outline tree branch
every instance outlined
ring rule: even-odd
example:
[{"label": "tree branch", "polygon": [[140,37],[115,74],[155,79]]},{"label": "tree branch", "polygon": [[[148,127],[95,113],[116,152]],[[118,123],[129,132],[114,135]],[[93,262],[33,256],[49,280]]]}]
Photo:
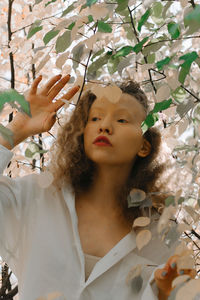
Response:
[{"label": "tree branch", "polygon": [[[93,51],[91,50],[90,50],[88,58],[86,64],[85,69],[83,82],[80,93],[79,94],[79,95],[77,102],[77,106],[79,102],[84,88],[86,79],[87,71],[90,59]],[[97,22],[94,30],[94,34],[95,34],[97,29],[98,24],[98,20]]]}]

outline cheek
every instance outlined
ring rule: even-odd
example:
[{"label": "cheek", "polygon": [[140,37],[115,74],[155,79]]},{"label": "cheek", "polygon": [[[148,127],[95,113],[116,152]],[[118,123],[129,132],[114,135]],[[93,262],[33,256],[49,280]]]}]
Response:
[{"label": "cheek", "polygon": [[84,147],[86,151],[87,149],[93,140],[91,129],[89,126],[86,126],[84,130]]}]

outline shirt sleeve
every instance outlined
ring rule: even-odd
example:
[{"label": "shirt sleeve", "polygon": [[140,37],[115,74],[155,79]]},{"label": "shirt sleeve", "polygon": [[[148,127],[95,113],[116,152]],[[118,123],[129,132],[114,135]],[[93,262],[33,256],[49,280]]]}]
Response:
[{"label": "shirt sleeve", "polygon": [[3,172],[6,167],[13,156],[13,153],[2,145],[0,145],[0,255],[4,261],[8,264],[14,273],[17,274],[18,273],[17,269],[19,260],[19,251],[22,237],[26,226],[25,222],[26,216],[27,200],[31,200],[32,195],[34,192],[30,185],[32,185],[31,180],[33,174],[22,177],[16,178],[11,178],[8,176],[3,176]]}]

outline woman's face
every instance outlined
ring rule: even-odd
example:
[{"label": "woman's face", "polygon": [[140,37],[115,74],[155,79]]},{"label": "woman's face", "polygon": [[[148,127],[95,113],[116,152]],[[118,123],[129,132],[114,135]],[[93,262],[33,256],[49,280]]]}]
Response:
[{"label": "woman's face", "polygon": [[[143,139],[141,127],[141,123],[145,119],[146,115],[142,105],[135,99],[135,97],[125,93],[123,93],[118,103],[111,103],[107,98],[96,99],[91,106],[89,114],[88,121],[84,130],[84,147],[87,157],[97,164],[105,164],[116,165],[129,164],[134,161],[134,159],[142,147],[143,143]],[[94,143],[95,139],[100,136],[104,136],[108,138],[111,144],[112,145],[106,145],[99,141],[99,143]]]}]

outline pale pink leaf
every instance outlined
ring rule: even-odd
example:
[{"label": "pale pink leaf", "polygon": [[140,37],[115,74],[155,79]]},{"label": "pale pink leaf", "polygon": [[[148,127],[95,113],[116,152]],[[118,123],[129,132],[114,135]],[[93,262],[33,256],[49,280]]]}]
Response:
[{"label": "pale pink leaf", "polygon": [[150,224],[150,218],[146,217],[139,217],[135,219],[133,225],[133,227],[144,227]]},{"label": "pale pink leaf", "polygon": [[62,68],[66,61],[69,57],[69,52],[68,51],[60,55],[56,61],[56,67],[62,70]]},{"label": "pale pink leaf", "polygon": [[142,265],[140,264],[137,265],[132,267],[128,274],[126,278],[126,284],[128,285],[131,279],[133,279],[141,274],[142,270]]},{"label": "pale pink leaf", "polygon": [[172,288],[173,288],[178,285],[184,282],[191,277],[188,275],[181,275],[183,276],[179,276],[175,278],[172,282]]},{"label": "pale pink leaf", "polygon": [[191,279],[191,280],[185,283],[177,292],[176,296],[176,300],[185,300],[194,299],[195,296],[200,293],[200,279]]},{"label": "pale pink leaf", "polygon": [[36,69],[36,73],[40,72],[41,70],[50,59],[50,55],[48,53],[41,61]]},{"label": "pale pink leaf", "polygon": [[117,103],[119,100],[122,94],[122,90],[118,87],[113,85],[114,86],[109,86],[105,87],[104,94],[107,99],[111,102],[113,103]]},{"label": "pale pink leaf", "polygon": [[136,244],[138,249],[141,250],[144,246],[148,244],[152,237],[152,235],[150,231],[148,230],[143,230],[139,232],[136,237]]},{"label": "pale pink leaf", "polygon": [[163,84],[157,91],[156,96],[157,101],[160,102],[164,100],[167,100],[169,98],[170,94],[170,89],[168,85],[167,84]]}]

